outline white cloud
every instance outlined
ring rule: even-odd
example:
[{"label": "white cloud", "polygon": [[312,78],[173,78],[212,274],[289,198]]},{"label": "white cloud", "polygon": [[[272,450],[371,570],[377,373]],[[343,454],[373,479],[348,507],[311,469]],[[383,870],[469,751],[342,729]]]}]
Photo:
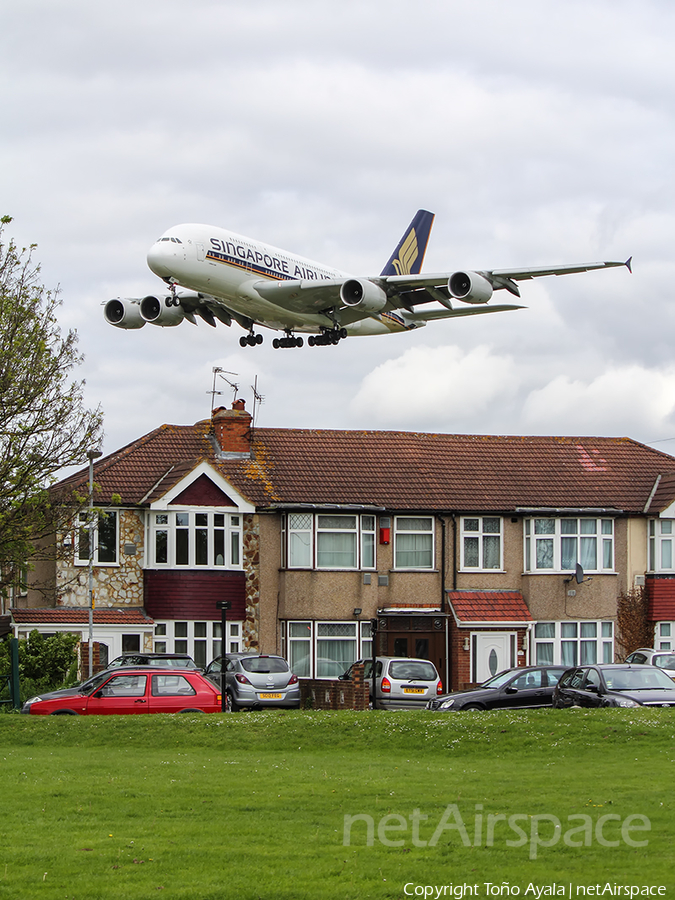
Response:
[{"label": "white cloud", "polygon": [[451,431],[455,422],[475,422],[475,428],[491,405],[511,399],[518,388],[515,363],[507,356],[492,355],[489,347],[481,345],[465,353],[457,346],[428,347],[420,346],[409,349],[399,357],[382,363],[365,377],[351,405],[353,413],[368,418],[379,427],[396,427],[403,414],[413,428],[422,429],[443,421]]},{"label": "white cloud", "polygon": [[566,375],[559,375],[546,385],[531,391],[523,403],[523,423],[534,432],[561,432],[567,434],[615,434],[622,424],[631,423],[634,434],[651,435],[653,440],[661,439],[675,430],[675,365],[659,370],[635,365],[617,368],[611,367],[589,381],[578,380]]}]

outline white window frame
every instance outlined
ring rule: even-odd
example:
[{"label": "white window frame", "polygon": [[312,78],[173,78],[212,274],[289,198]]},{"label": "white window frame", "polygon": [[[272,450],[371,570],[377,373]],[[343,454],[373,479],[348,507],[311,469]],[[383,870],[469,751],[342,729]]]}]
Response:
[{"label": "white window frame", "polygon": [[[206,620],[174,620],[156,619],[154,624],[153,651],[159,653],[188,653],[196,662],[199,655],[195,649],[195,643],[204,644],[206,665],[215,658],[222,655],[222,643],[221,638],[222,622]],[[240,652],[244,649],[243,640],[243,622],[227,620],[227,653]]]},{"label": "white window frame", "polygon": [[655,624],[654,649],[661,651],[672,651],[675,647],[675,622],[671,621],[660,621]]},{"label": "white window frame", "polygon": [[563,665],[568,667],[609,663],[614,663],[616,626],[612,620],[544,620],[534,623],[531,633],[531,665]]},{"label": "white window frame", "polygon": [[[231,508],[223,509],[197,508],[153,509],[148,512],[147,525],[146,558],[145,567],[151,569],[189,569],[222,571],[243,569],[242,549],[243,545],[243,515]],[[178,532],[187,532],[187,562],[182,561],[178,548]],[[200,561],[205,558],[198,554],[198,532],[202,541],[204,536],[207,542],[200,545],[206,549],[205,562]],[[161,533],[166,535],[164,553],[159,554],[158,537]]]},{"label": "white window frame", "polygon": [[336,680],[336,673],[322,674],[320,660],[327,659],[325,642],[353,642],[353,660],[351,652],[344,657],[345,669],[353,662],[359,659],[372,657],[372,641],[369,621],[351,619],[349,620],[289,620],[282,623],[282,652],[295,674],[300,678],[316,678],[324,680]]},{"label": "white window frame", "polygon": [[[461,556],[460,569],[464,571],[479,571],[494,572],[503,571],[503,517],[475,515],[476,516],[462,516],[460,523],[460,540]],[[488,541],[497,537],[499,546],[498,557],[498,564],[494,566],[486,566],[485,561],[489,546]],[[478,565],[471,565],[467,560],[467,542],[469,541],[476,541]],[[498,522],[499,527],[498,531],[488,531],[486,523]],[[477,527],[472,527],[475,522]]]},{"label": "white window frame", "polygon": [[670,573],[675,572],[675,520],[671,518],[650,519],[648,526],[648,571],[658,573]]},{"label": "white window frame", "polygon": [[[119,566],[119,538],[120,532],[119,509],[94,508],[95,526],[93,532],[94,553],[92,563],[98,567],[112,567]],[[86,554],[81,554],[82,544],[89,544],[89,509],[78,513],[77,527],[75,531],[75,546],[74,561],[76,566],[89,566],[89,561],[88,545]],[[115,527],[115,537],[114,560],[100,561],[99,524],[102,515],[114,517]]]},{"label": "white window frame", "polygon": [[[577,562],[581,564],[586,572],[614,574],[615,534],[614,519],[607,517],[553,517],[541,516],[524,519],[523,527],[524,535],[524,571],[531,574],[558,574],[575,570]],[[583,566],[584,560],[581,550],[582,541],[595,541],[595,567]],[[538,565],[540,542],[550,543],[550,566]],[[574,564],[563,567],[563,562],[572,561],[564,558],[570,553],[565,547],[565,542],[574,540],[576,549]],[[591,524],[595,527],[595,532],[590,531]],[[543,528],[551,528],[547,533]]]},{"label": "white window frame", "polygon": [[[434,516],[418,515],[404,515],[394,517],[394,569],[402,571],[433,571],[435,562],[435,520]],[[429,535],[431,539],[431,547],[424,551],[405,550],[400,548],[401,539],[410,535]],[[430,553],[430,561],[428,565],[400,565],[400,558],[402,553],[419,552]],[[425,521],[430,523],[429,529],[418,529],[407,527],[410,521]]]},{"label": "white window frame", "polygon": [[[342,571],[375,570],[377,559],[376,528],[376,515],[326,511],[318,512],[297,511],[284,514],[281,522],[282,544],[282,567],[289,569],[309,569],[321,571]],[[345,565],[334,564],[321,565],[323,552],[321,535],[342,535],[353,535],[353,564]],[[350,526],[342,529],[330,524],[329,520],[341,519]]]}]

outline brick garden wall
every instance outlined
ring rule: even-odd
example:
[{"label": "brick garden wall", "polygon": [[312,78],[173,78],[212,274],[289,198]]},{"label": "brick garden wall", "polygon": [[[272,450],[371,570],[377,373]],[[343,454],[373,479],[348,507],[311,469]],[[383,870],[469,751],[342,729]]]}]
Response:
[{"label": "brick garden wall", "polygon": [[301,707],[317,709],[346,709],[367,710],[369,705],[369,685],[363,680],[363,665],[356,665],[353,670],[353,679],[349,681],[318,679],[300,679],[301,695]]}]

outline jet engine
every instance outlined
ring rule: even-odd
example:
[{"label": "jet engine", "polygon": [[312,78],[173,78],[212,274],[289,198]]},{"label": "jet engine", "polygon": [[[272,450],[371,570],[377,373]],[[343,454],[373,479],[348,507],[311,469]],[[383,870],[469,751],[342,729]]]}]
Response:
[{"label": "jet engine", "polygon": [[125,329],[138,329],[144,327],[145,321],[141,314],[140,306],[138,300],[127,298],[115,298],[106,302],[104,306],[104,317],[108,323],[117,327]]},{"label": "jet engine", "polygon": [[461,272],[452,273],[448,281],[448,288],[450,295],[454,298],[466,303],[475,304],[487,303],[493,295],[493,288],[489,281],[481,275],[473,271]]},{"label": "jet engine", "polygon": [[181,305],[179,297],[171,295],[161,296],[147,295],[140,302],[140,313],[144,321],[163,327],[171,327],[180,324],[185,316],[185,311]]},{"label": "jet engine", "polygon": [[367,280],[349,279],[343,283],[340,289],[340,298],[345,305],[370,313],[380,312],[387,304],[387,295],[383,290],[373,283]]}]

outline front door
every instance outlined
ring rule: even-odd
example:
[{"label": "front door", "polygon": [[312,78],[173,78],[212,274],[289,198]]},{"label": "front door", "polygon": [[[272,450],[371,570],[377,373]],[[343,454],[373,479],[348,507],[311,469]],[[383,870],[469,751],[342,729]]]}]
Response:
[{"label": "front door", "polygon": [[472,681],[476,683],[482,683],[497,673],[516,665],[516,634],[507,632],[477,632],[472,634]]},{"label": "front door", "polygon": [[379,616],[378,621],[378,655],[385,656],[427,659],[434,663],[444,685],[446,684],[446,634],[447,620],[445,616],[437,613],[433,615],[418,616],[412,615],[399,615]]}]

